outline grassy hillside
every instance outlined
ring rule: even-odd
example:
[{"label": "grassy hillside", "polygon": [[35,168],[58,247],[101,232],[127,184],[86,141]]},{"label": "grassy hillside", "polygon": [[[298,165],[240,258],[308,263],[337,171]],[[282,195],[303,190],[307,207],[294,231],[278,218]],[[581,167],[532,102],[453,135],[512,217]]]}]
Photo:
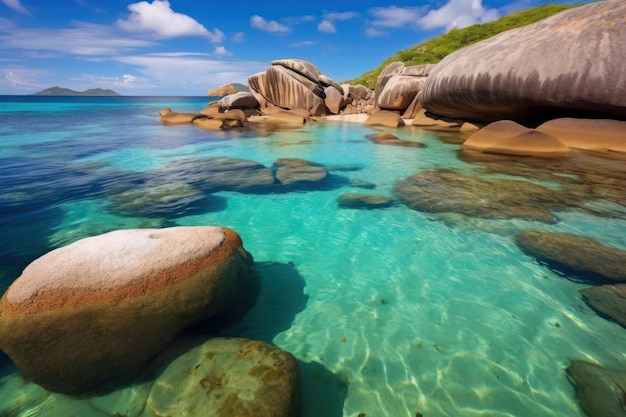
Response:
[{"label": "grassy hillside", "polygon": [[545,5],[506,16],[496,21],[473,25],[462,29],[454,29],[445,34],[399,52],[385,61],[377,68],[367,72],[360,77],[347,82],[351,84],[363,84],[372,90],[375,86],[377,77],[386,66],[392,62],[401,61],[406,65],[431,64],[437,63],[450,53],[469,45],[488,38],[510,29],[527,25],[545,18],[574,6],[554,5]]}]

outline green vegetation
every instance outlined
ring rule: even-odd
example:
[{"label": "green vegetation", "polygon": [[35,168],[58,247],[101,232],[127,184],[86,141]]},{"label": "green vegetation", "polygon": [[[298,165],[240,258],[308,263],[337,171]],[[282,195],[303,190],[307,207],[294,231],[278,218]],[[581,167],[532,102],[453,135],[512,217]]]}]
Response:
[{"label": "green vegetation", "polygon": [[385,67],[393,62],[402,61],[408,66],[422,64],[433,64],[437,63],[450,53],[472,44],[486,39],[505,31],[530,24],[567,9],[576,6],[552,5],[545,5],[506,16],[496,21],[473,25],[462,29],[454,29],[445,34],[399,52],[392,57],[386,60],[377,68],[367,72],[360,77],[347,82],[351,84],[363,84],[372,90],[375,86],[377,78]]},{"label": "green vegetation", "polygon": [[90,89],[80,92],[65,88],[56,86],[41,91],[32,95],[62,96],[119,96],[119,94],[112,90],[108,89],[99,89],[101,88]]}]

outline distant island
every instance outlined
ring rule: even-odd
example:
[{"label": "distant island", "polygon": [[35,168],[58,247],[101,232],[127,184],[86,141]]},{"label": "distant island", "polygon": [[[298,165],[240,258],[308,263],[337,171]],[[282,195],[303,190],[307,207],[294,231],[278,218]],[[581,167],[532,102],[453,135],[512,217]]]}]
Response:
[{"label": "distant island", "polygon": [[121,96],[116,92],[109,89],[100,89],[102,88],[89,89],[81,92],[56,86],[41,91],[33,94],[34,95],[59,96]]}]

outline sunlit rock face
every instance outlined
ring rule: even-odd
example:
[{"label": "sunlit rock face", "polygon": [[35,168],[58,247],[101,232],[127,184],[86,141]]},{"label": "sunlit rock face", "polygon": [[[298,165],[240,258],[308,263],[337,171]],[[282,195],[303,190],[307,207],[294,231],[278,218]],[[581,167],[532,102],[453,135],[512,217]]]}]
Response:
[{"label": "sunlit rock face", "polygon": [[423,105],[428,111],[449,117],[486,122],[508,119],[520,122],[528,121],[539,122],[561,116],[607,115],[611,118],[626,119],[626,49],[623,45],[626,38],[626,2],[618,0],[593,3],[562,12],[533,24],[508,31],[455,52],[445,58],[430,72],[423,91]]},{"label": "sunlit rock face", "polygon": [[120,230],[81,240],[48,253],[31,263],[5,293],[0,302],[0,347],[12,360],[25,377],[52,391],[74,394],[84,393],[116,381],[132,379],[140,372],[151,358],[162,350],[185,328],[220,313],[225,314],[248,302],[256,287],[252,256],[246,252],[238,235],[230,229],[204,226],[157,229],[138,229]]}]

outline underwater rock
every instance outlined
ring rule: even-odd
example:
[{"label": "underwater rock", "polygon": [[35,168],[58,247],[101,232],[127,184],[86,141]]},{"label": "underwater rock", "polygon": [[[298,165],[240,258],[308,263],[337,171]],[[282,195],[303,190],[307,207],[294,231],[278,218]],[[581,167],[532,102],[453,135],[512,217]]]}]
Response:
[{"label": "underwater rock", "polygon": [[367,137],[371,139],[376,143],[395,146],[414,147],[419,148],[427,146],[420,142],[415,141],[403,140],[392,134],[388,132],[382,132],[377,134],[367,135]]},{"label": "underwater rock", "polygon": [[566,195],[546,187],[525,181],[497,179],[488,180],[470,176],[455,171],[440,169],[420,172],[397,182],[394,188],[395,193],[402,202],[414,210],[430,212],[452,212],[474,217],[492,219],[506,219],[517,218],[552,223],[557,220],[549,210],[561,209],[569,206]]},{"label": "underwater rock", "polygon": [[301,159],[293,158],[280,158],[274,162],[276,179],[284,186],[302,182],[317,182],[323,180],[328,175],[328,171],[320,164]]},{"label": "underwater rock", "polygon": [[143,186],[135,189],[125,191],[110,197],[115,205],[115,210],[123,215],[132,216],[158,216],[165,215],[171,212],[175,209],[178,213],[186,207],[205,198],[204,194],[200,190],[196,189],[185,183],[177,183],[159,184],[153,185],[148,183]]},{"label": "underwater rock", "polygon": [[199,226],[158,229],[140,229],[120,230],[84,239],[50,252],[32,262],[12,284],[0,301],[0,347],[12,360],[26,378],[52,391],[73,394],[78,394],[129,380],[141,372],[149,360],[169,344],[182,329],[218,314],[234,314],[256,294],[258,282],[253,266],[252,256],[244,249],[240,238],[232,229]]},{"label": "underwater rock", "polygon": [[568,378],[575,388],[576,396],[581,407],[589,417],[622,417],[626,414],[624,410],[624,402],[626,382],[626,371],[615,371],[606,369],[598,365],[580,360],[576,360],[571,363],[567,370]]},{"label": "underwater rock", "polygon": [[337,197],[338,206],[342,208],[365,209],[373,209],[390,207],[394,204],[394,200],[388,197],[376,194],[345,193]]},{"label": "underwater rock", "polygon": [[190,349],[184,344],[175,346],[162,356],[176,356],[174,360],[160,367],[155,367],[158,376],[153,385],[142,417],[175,416],[203,417],[208,416],[224,417],[232,416],[277,417],[296,417],[299,413],[300,392],[298,367],[293,356],[275,346],[263,342],[237,338],[213,338]]},{"label": "underwater rock", "polygon": [[348,185],[352,187],[364,189],[372,189],[376,188],[376,184],[365,180],[359,179],[350,179]]},{"label": "underwater rock", "polygon": [[604,315],[614,320],[626,328],[626,284],[616,284],[614,285],[605,285],[586,288],[579,290],[587,303],[594,309]]},{"label": "underwater rock", "polygon": [[593,238],[571,234],[558,232],[525,230],[516,237],[516,244],[526,253],[531,255],[552,268],[577,277],[583,280],[599,282],[626,282],[626,250],[602,244]]}]

